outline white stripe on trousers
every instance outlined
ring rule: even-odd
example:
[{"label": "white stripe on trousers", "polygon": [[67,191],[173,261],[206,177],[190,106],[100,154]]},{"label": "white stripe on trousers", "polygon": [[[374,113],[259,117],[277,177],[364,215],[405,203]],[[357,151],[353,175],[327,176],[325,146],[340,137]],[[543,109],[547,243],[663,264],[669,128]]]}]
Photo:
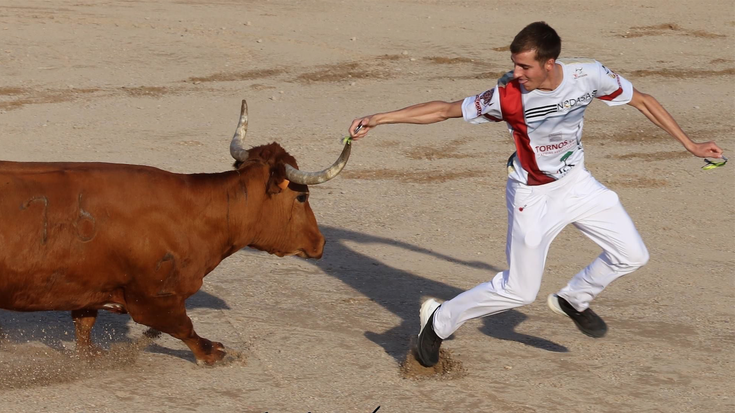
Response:
[{"label": "white stripe on trousers", "polygon": [[648,252],[633,222],[624,209],[616,193],[600,183],[581,165],[577,165],[564,178],[545,185],[528,186],[509,179],[506,189],[506,200],[508,211],[508,228],[506,250],[509,269],[499,273],[490,281],[479,285],[442,304],[434,315],[434,330],[440,338],[447,338],[468,320],[493,314],[532,303],[538,294],[550,244],[566,225],[572,224],[604,250],[591,264],[574,276],[558,294],[579,311],[585,310],[593,299],[612,281],[641,267],[648,261]]}]

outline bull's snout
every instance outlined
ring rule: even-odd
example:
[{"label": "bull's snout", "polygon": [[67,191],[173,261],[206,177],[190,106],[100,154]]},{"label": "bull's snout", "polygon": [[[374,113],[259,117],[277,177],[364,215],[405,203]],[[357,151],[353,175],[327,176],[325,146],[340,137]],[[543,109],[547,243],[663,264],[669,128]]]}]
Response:
[{"label": "bull's snout", "polygon": [[322,257],[324,248],[326,241],[324,237],[320,234],[319,233],[319,238],[314,249],[312,254],[309,254],[309,258],[319,259]]},{"label": "bull's snout", "polygon": [[319,259],[322,257],[324,248],[326,241],[324,237],[319,233],[312,243],[312,246],[301,250],[296,254],[303,258]]}]

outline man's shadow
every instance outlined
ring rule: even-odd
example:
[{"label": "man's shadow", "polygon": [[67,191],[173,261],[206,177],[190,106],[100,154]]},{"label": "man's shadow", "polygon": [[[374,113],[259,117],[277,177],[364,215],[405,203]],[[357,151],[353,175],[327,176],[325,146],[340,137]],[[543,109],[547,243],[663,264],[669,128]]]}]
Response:
[{"label": "man's shadow", "polygon": [[[345,242],[367,245],[372,244],[386,244],[409,251],[430,256],[462,266],[488,270],[488,279],[501,269],[479,261],[464,261],[420,247],[392,239],[369,235],[330,226],[319,226],[327,241],[324,258],[313,263],[325,273],[338,279],[350,286],[400,318],[402,323],[384,332],[365,331],[365,337],[383,347],[385,351],[400,363],[409,350],[410,338],[419,332],[419,308],[422,298],[429,296],[444,300],[450,299],[464,291],[439,281],[430,280],[388,265],[348,247]],[[514,309],[485,318],[481,331],[494,338],[516,341],[533,347],[556,352],[567,352],[567,348],[548,340],[514,332],[515,327],[528,317]]]}]

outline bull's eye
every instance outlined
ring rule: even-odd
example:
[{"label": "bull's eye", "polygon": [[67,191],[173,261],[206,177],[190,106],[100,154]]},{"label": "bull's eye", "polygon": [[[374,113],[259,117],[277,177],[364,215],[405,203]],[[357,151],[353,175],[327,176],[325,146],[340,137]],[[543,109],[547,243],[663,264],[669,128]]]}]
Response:
[{"label": "bull's eye", "polygon": [[308,195],[307,193],[303,193],[301,194],[300,194],[296,197],[297,201],[301,203],[305,203],[308,199]]}]

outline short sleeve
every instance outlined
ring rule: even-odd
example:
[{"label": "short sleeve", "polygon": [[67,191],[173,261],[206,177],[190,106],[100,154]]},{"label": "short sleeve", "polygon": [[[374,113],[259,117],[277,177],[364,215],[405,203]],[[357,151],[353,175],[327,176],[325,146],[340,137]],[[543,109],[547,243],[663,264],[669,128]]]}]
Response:
[{"label": "short sleeve", "polygon": [[599,62],[597,62],[599,73],[599,84],[597,90],[596,97],[601,100],[609,106],[614,106],[626,104],[631,101],[633,94],[633,87],[631,82],[609,69]]},{"label": "short sleeve", "polygon": [[475,124],[490,122],[498,122],[502,121],[502,114],[500,106],[499,94],[496,86],[480,94],[465,98],[462,104],[462,111],[464,120],[470,123]]}]

